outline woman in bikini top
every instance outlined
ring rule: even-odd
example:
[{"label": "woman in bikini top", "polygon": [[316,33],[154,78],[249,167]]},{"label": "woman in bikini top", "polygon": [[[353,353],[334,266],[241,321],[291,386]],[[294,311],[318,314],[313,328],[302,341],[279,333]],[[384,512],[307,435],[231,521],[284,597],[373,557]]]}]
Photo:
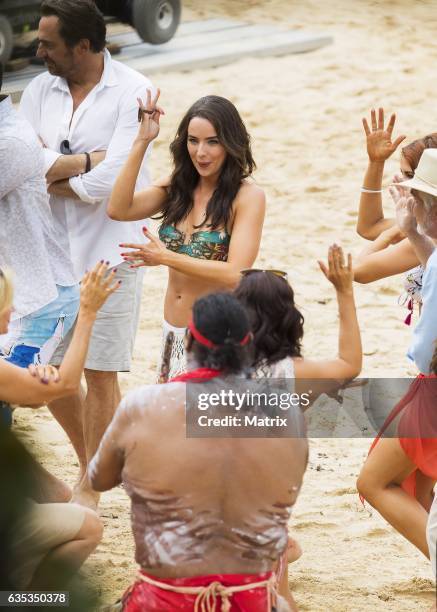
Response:
[{"label": "woman in bikini top", "polygon": [[265,194],[250,178],[255,166],[250,147],[250,138],[235,106],[227,99],[217,96],[206,96],[193,104],[182,119],[170,148],[173,160],[172,175],[135,194],[135,182],[145,154],[150,144],[159,134],[159,121],[163,111],[156,105],[160,92],[152,99],[148,90],[146,106],[141,103],[139,113],[141,120],[139,131],[128,159],[115,184],[108,207],[108,216],[118,220],[140,220],[156,215],[161,221],[159,238],[144,230],[148,243],[123,245],[125,258],[135,266],[149,266],[164,265],[168,267],[169,278],[164,307],[164,323],[177,330],[187,327],[193,303],[202,295],[221,289],[232,288],[238,284],[241,270],[252,266],[258,253],[265,211]]}]

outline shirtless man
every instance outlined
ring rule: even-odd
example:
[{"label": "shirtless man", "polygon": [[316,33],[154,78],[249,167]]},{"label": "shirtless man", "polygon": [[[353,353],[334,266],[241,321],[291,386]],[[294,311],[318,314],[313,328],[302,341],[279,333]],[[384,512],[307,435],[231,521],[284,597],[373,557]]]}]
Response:
[{"label": "shirtless man", "polygon": [[[299,491],[306,466],[308,449],[299,407],[289,412],[295,437],[280,438],[228,437],[186,437],[186,382],[201,383],[202,391],[224,389],[233,376],[241,373],[248,361],[249,323],[243,307],[230,294],[218,293],[201,298],[195,303],[187,337],[188,371],[167,384],[143,387],[128,394],[119,406],[90,466],[90,482],[97,491],[109,490],[122,482],[132,502],[132,527],[136,544],[136,559],[140,567],[138,580],[123,598],[123,610],[130,612],[164,609],[193,610],[209,597],[219,606],[229,604],[251,612],[265,611],[275,605],[275,577],[271,571],[287,547],[287,524]],[[208,408],[208,417],[223,416],[223,405]],[[264,416],[260,408],[254,408],[251,413]]]}]

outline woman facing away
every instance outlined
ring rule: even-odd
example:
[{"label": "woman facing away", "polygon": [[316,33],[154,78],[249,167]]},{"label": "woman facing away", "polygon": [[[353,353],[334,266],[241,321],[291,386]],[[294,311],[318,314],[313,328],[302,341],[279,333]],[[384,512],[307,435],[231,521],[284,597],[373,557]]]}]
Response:
[{"label": "woman facing away", "polygon": [[334,359],[320,360],[312,360],[301,357],[304,318],[294,303],[294,293],[286,278],[286,274],[279,271],[245,270],[241,280],[234,294],[248,312],[254,339],[254,361],[253,366],[256,377],[296,378],[296,389],[299,394],[307,390],[307,381],[302,389],[299,380],[304,379],[320,379],[318,392],[331,392],[360,374],[362,363],[362,352],[360,332],[355,307],[353,288],[353,272],[350,254],[346,265],[341,247],[334,244],[328,250],[328,267],[319,262],[322,272],[335,288],[339,313],[339,334],[338,357]]},{"label": "woman facing away", "polygon": [[[303,317],[295,305],[293,288],[288,283],[286,273],[276,270],[245,270],[239,285],[234,294],[247,311],[253,335],[253,369],[255,377],[270,377],[288,379],[295,379],[295,391],[300,394],[308,391],[308,379],[312,379],[313,397],[322,393],[334,392],[345,383],[359,375],[362,364],[362,352],[360,332],[355,307],[353,289],[353,274],[350,254],[346,265],[341,247],[334,244],[328,250],[328,267],[319,261],[320,269],[335,288],[339,312],[339,338],[338,355],[337,359],[311,360],[302,357]],[[293,610],[294,601],[289,588],[288,575],[285,570],[286,562],[291,563],[301,556],[300,545],[293,539],[289,537],[287,554],[282,557],[276,570],[279,578],[279,592],[289,603]]]},{"label": "woman facing away", "polygon": [[[62,570],[62,580],[66,579],[78,569],[95,548],[101,539],[102,527],[100,520],[92,510],[72,503],[36,503],[32,500],[28,500],[24,513],[14,517],[12,511],[9,517],[8,539],[11,573],[9,577],[11,585],[18,589],[49,589],[55,587],[54,576],[60,577],[58,570]],[[58,371],[50,366],[30,366],[27,370],[0,359],[0,402],[5,408],[11,404],[17,404],[34,407],[75,392],[79,387],[93,324],[98,310],[119,285],[113,282],[113,273],[106,278],[107,265],[101,263],[83,278],[81,285],[80,306],[77,322],[70,346]],[[13,288],[10,271],[0,269],[0,333],[7,333],[10,318],[13,307]],[[2,436],[6,447],[2,449],[7,456],[7,448],[16,448],[9,460],[16,459],[23,450],[10,432],[6,431],[3,424]],[[37,464],[29,457],[26,461],[32,480],[41,476]],[[2,516],[3,521],[7,515],[6,509]]]},{"label": "woman facing away", "polygon": [[[407,271],[404,284],[406,293],[405,300],[410,311],[405,323],[410,323],[414,303],[421,304],[421,292],[423,269],[410,243],[399,229],[394,218],[385,218],[382,205],[382,182],[385,162],[396,150],[406,136],[399,136],[392,143],[392,135],[396,117],[392,115],[386,127],[384,125],[384,110],[380,107],[377,119],[376,110],[371,110],[371,127],[363,118],[369,161],[362,186],[357,227],[357,232],[364,238],[373,242],[361,252],[354,269],[356,282],[367,283]],[[424,149],[437,148],[437,133],[432,133],[403,147],[401,151],[400,166],[402,177],[395,177],[395,182],[413,177]]]},{"label": "woman facing away", "polygon": [[181,121],[170,149],[173,160],[173,170],[171,176],[136,194],[135,184],[146,150],[159,133],[159,119],[163,111],[156,105],[159,95],[152,101],[148,90],[146,106],[139,99],[141,124],[129,157],[115,184],[108,207],[108,215],[115,220],[138,220],[158,215],[161,220],[159,239],[144,228],[145,236],[150,240],[145,244],[124,244],[120,246],[135,249],[123,255],[134,267],[164,265],[169,268],[169,279],[164,303],[163,357],[160,369],[160,378],[162,382],[185,370],[184,335],[194,301],[200,296],[220,289],[233,288],[238,282],[241,269],[251,267],[258,253],[265,211],[265,193],[249,179],[255,167],[251,151],[249,135],[235,106],[227,99],[212,95],[201,98],[191,106]]}]

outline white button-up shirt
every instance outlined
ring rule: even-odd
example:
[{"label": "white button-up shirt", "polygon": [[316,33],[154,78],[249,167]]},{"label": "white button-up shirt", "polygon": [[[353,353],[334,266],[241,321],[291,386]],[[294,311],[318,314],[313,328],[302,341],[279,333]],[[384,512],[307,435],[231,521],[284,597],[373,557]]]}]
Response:
[{"label": "white button-up shirt", "polygon": [[13,109],[10,98],[0,99],[0,265],[12,268],[15,274],[14,320],[30,314],[48,304],[57,298],[58,292],[56,285],[69,286],[76,284],[72,266],[68,252],[63,249],[56,233],[50,209],[45,180],[43,149],[36,135],[28,122]]},{"label": "white button-up shirt", "polygon": [[[20,110],[33,126],[45,146],[45,167],[46,173],[61,154],[60,145],[63,140],[68,140],[73,154],[106,150],[106,159],[88,173],[71,178],[69,182],[73,191],[79,196],[80,200],[50,196],[50,203],[57,224],[63,228],[65,238],[69,240],[69,247],[76,274],[80,277],[100,260],[108,260],[111,267],[123,261],[118,244],[124,242],[145,242],[141,228],[145,222],[123,222],[111,220],[106,213],[109,197],[116,179],[127,157],[138,130],[138,110],[137,97],[145,98],[146,88],[153,89],[151,82],[145,77],[128,67],[112,59],[106,49],[104,55],[104,70],[100,81],[73,113],[73,102],[68,85],[65,79],[51,75],[47,72],[35,78],[24,91],[21,102]],[[136,186],[137,190],[145,187],[151,182],[144,162]]]}]

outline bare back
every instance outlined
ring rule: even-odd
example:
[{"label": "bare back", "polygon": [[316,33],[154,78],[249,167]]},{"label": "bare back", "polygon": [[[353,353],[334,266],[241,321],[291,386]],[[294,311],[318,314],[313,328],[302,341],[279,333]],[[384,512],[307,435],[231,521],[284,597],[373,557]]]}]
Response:
[{"label": "bare back", "polygon": [[301,485],[307,458],[307,443],[305,439],[205,438],[185,438],[185,383],[172,383],[139,389],[125,399],[107,433],[92,465],[93,472],[105,469],[105,454],[116,453],[122,457],[120,474],[126,490],[132,501],[132,524],[136,546],[136,559],[142,569],[159,577],[173,577],[220,573],[258,573],[270,570],[286,547],[288,535],[287,524]]}]

